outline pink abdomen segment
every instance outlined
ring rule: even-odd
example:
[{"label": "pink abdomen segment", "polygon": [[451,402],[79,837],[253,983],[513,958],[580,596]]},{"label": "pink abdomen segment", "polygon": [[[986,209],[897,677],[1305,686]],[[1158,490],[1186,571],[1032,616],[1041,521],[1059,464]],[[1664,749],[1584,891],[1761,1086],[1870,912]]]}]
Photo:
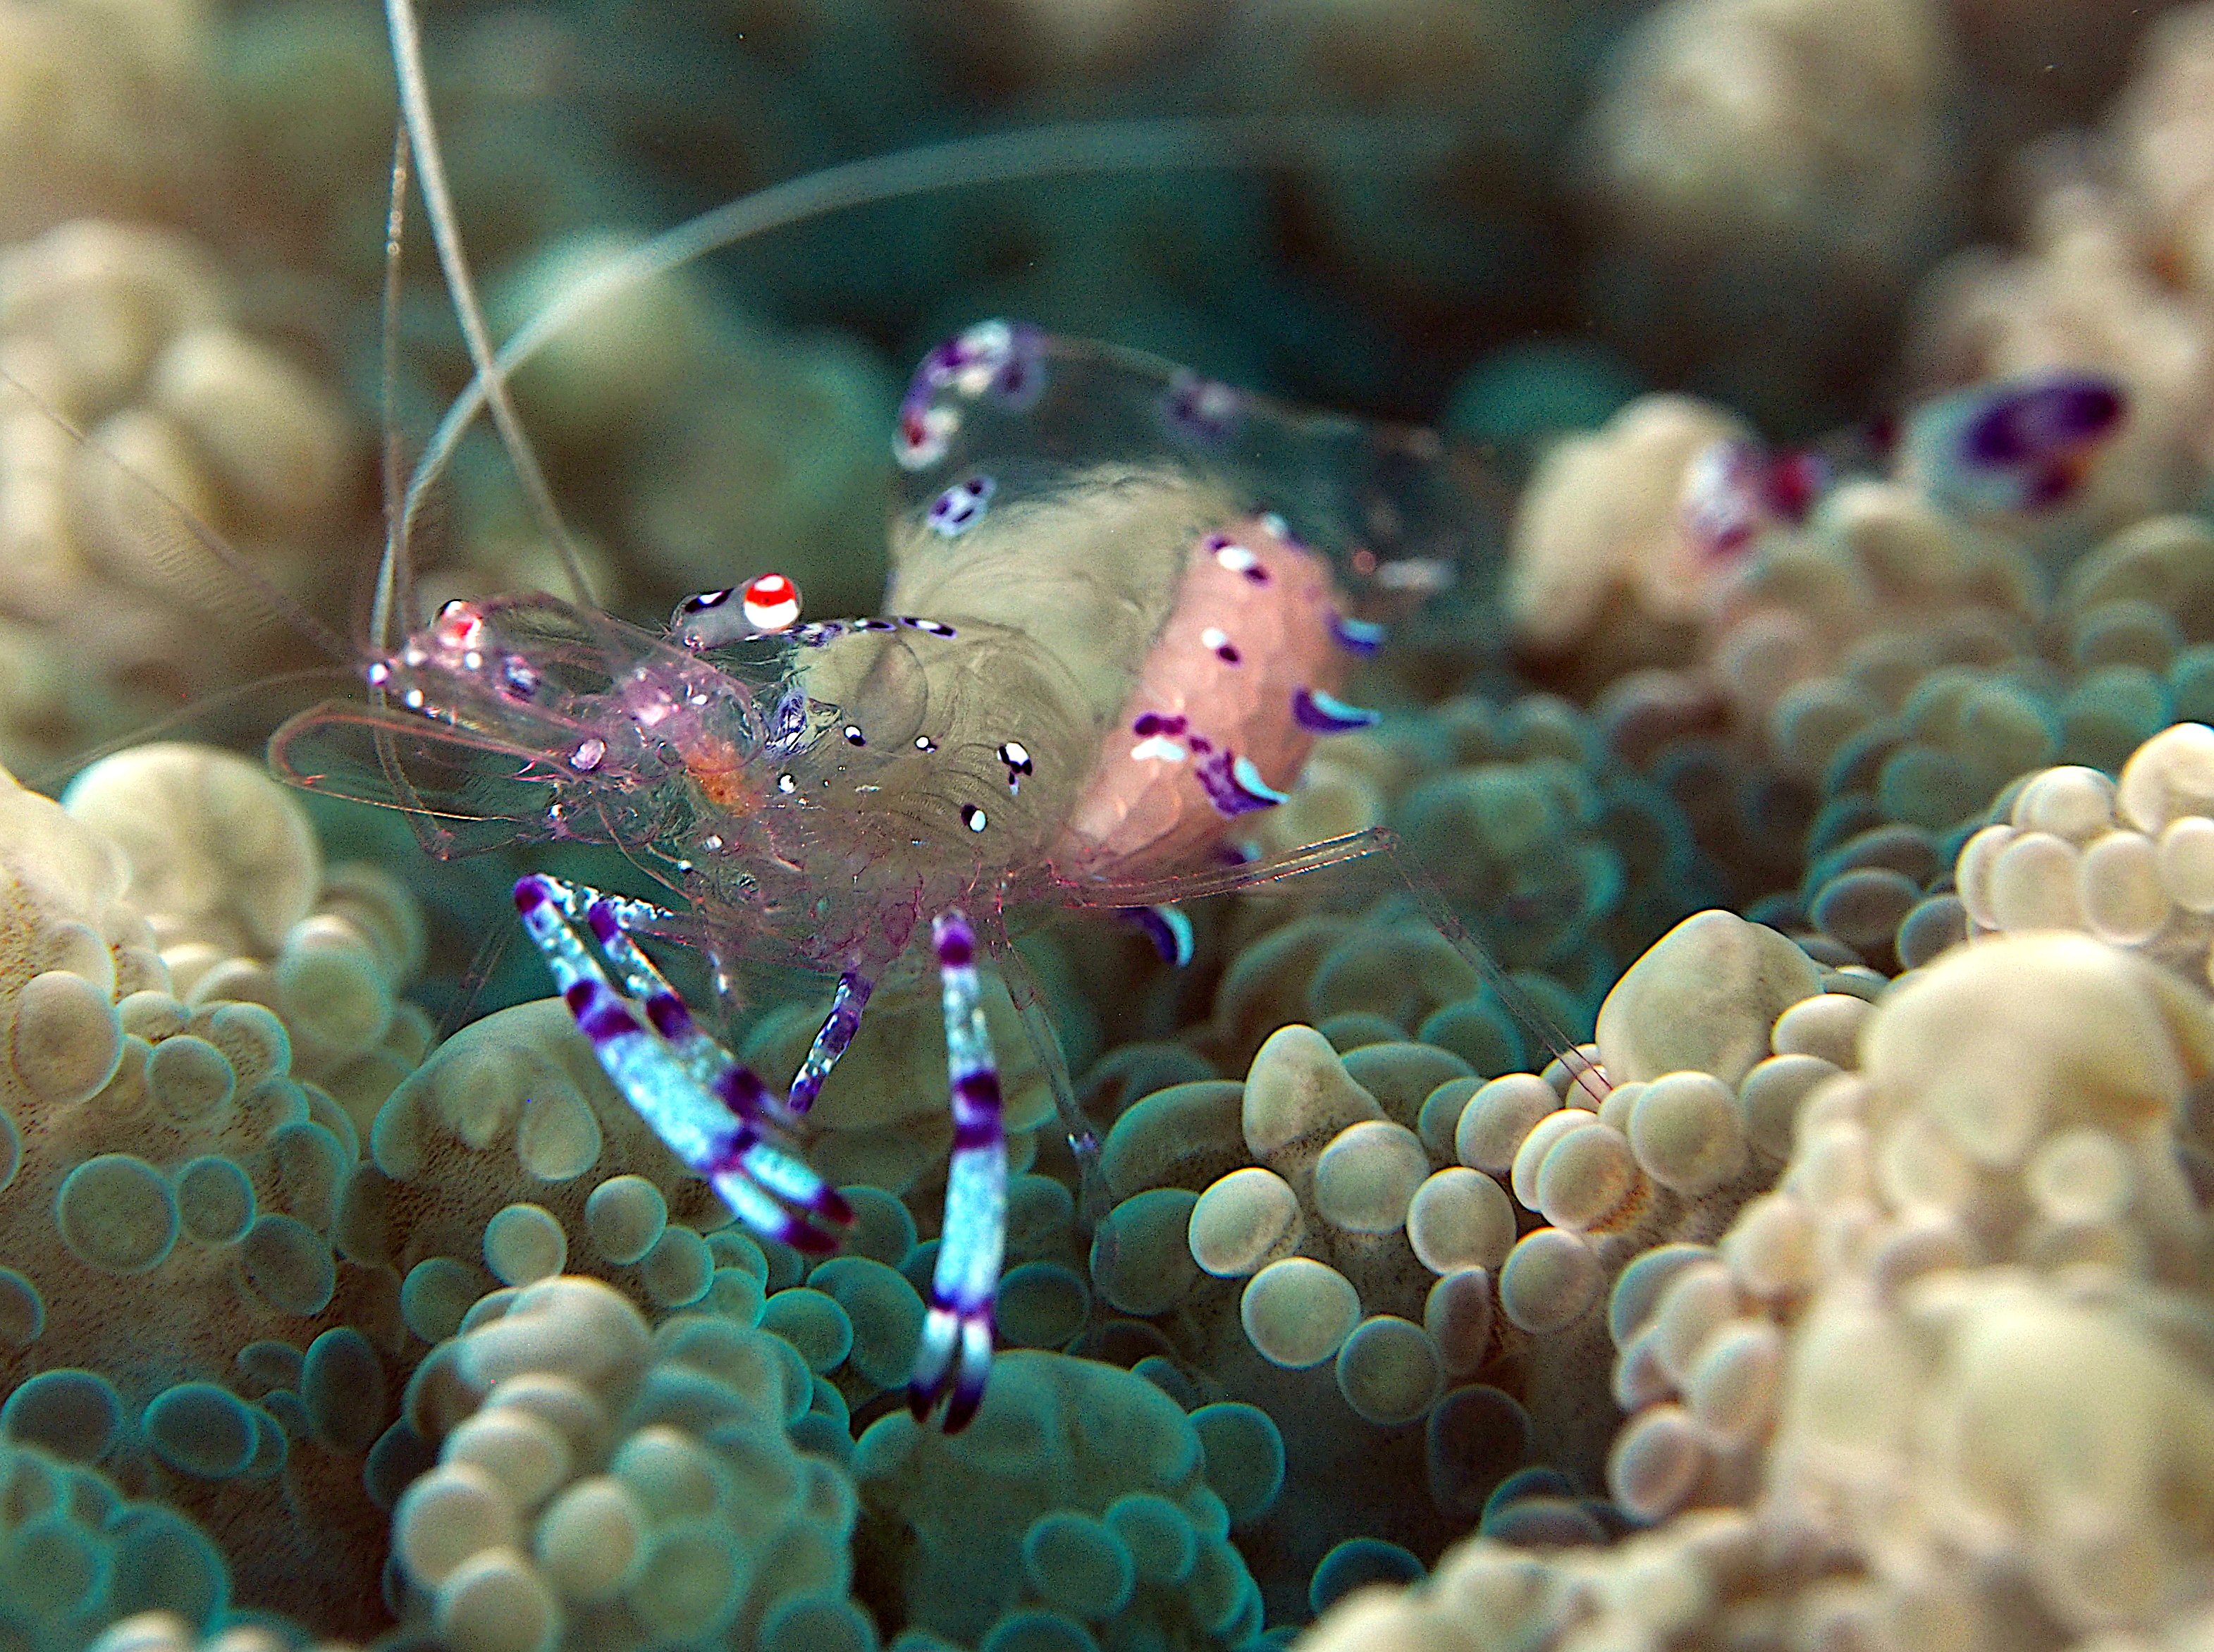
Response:
[{"label": "pink abdomen segment", "polygon": [[1063,875],[1120,878],[1190,860],[1214,846],[1236,816],[1274,805],[1295,781],[1317,734],[1363,725],[1373,719],[1336,702],[1349,649],[1363,646],[1358,633],[1342,629],[1328,565],[1292,537],[1279,517],[1249,516],[1198,538],[1188,552],[1175,600],[1049,857]]}]

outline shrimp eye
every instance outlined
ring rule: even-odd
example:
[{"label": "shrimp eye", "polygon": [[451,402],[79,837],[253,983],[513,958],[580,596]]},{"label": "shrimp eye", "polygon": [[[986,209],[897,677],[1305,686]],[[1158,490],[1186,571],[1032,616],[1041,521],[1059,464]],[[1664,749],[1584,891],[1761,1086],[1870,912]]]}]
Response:
[{"label": "shrimp eye", "polygon": [[760,633],[778,633],[786,630],[797,622],[801,614],[801,594],[794,581],[780,573],[765,573],[748,582],[740,591],[743,613],[748,623]]}]

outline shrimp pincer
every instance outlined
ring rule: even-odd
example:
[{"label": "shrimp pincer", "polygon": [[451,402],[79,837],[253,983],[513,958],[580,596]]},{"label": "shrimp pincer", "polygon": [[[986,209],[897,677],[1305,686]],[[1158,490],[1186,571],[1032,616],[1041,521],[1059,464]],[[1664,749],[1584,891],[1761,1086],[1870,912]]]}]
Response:
[{"label": "shrimp pincer", "polygon": [[[1465,563],[1472,523],[1423,435],[1295,413],[1147,358],[991,322],[933,351],[904,401],[894,451],[905,480],[893,531],[892,617],[796,623],[798,594],[776,575],[687,601],[663,637],[542,595],[452,604],[367,672],[383,708],[327,708],[293,720],[272,741],[272,761],[297,784],[413,806],[460,852],[486,814],[521,836],[615,843],[685,899],[684,914],[535,873],[516,885],[517,910],[604,1070],[665,1143],[754,1230],[809,1250],[831,1248],[849,1213],[801,1155],[795,1128],[851,1041],[873,989],[927,924],[940,980],[954,1129],[942,1234],[909,1400],[958,1429],[982,1398],[1005,1232],[1007,1172],[996,1062],[982,1009],[978,950],[993,953],[1039,1047],[1080,1168],[1098,1149],[999,916],[1010,902],[1142,909],[1171,940],[1189,933],[1172,903],[1367,854],[1385,845],[1373,832],[1246,864],[1236,823],[1286,799],[1315,740],[1376,720],[1338,697],[1352,661],[1376,646],[1388,619]],[[691,940],[716,960],[764,953],[837,979],[823,1024],[782,1098],[707,1036],[637,942],[641,933]]]}]

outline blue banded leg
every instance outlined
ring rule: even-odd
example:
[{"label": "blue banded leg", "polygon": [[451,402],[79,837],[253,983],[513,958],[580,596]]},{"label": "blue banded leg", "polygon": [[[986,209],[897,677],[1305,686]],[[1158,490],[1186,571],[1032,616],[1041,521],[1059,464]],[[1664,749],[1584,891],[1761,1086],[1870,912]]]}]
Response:
[{"label": "blue banded leg", "polygon": [[945,1399],[945,1430],[957,1433],[970,1420],[983,1398],[992,1356],[994,1305],[1004,1251],[1007,1194],[1007,1174],[999,1081],[975,964],[976,937],[963,913],[951,909],[933,920],[933,934],[939,959],[955,1132],[940,1240],[928,1308],[909,1387],[909,1409],[922,1422]]},{"label": "blue banded leg", "polygon": [[875,983],[857,972],[848,971],[841,976],[829,1011],[790,1086],[786,1104],[793,1113],[804,1113],[812,1107],[823,1083],[850,1043]]},{"label": "blue banded leg", "polygon": [[[706,1179],[737,1217],[754,1231],[810,1251],[834,1250],[838,1239],[816,1222],[841,1226],[852,1220],[846,1201],[798,1158],[766,1135],[761,1126],[777,1111],[777,1102],[760,1080],[699,1029],[679,997],[624,929],[624,921],[656,916],[656,909],[547,876],[533,874],[517,881],[513,895],[524,927],[542,953],[570,1010],[616,1088],[683,1164]],[[621,990],[577,930],[579,921],[587,925],[621,984]]]}]

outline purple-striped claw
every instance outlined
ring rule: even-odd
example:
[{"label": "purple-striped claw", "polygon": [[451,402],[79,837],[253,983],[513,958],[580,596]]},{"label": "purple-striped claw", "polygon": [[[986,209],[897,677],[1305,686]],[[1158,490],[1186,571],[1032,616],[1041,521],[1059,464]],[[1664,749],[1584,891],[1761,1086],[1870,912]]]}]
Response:
[{"label": "purple-striped claw", "polygon": [[853,1219],[847,1201],[769,1132],[781,1109],[765,1084],[700,1030],[668,981],[632,939],[631,927],[666,915],[646,905],[535,873],[517,882],[513,894],[523,926],[542,954],[572,1017],[615,1088],[683,1165],[708,1181],[735,1215],[755,1232],[816,1253],[837,1249],[837,1233]]},{"label": "purple-striped claw", "polygon": [[1293,691],[1293,710],[1295,721],[1305,729],[1321,734],[1340,733],[1372,726],[1380,721],[1381,713],[1353,706],[1325,693],[1302,687]]},{"label": "purple-striped claw", "polygon": [[909,1386],[909,1405],[918,1421],[927,1420],[942,1400],[945,1403],[945,1428],[953,1433],[966,1424],[982,1402],[989,1372],[993,1339],[993,1310],[1005,1245],[1007,1172],[999,1082],[975,964],[976,936],[964,914],[951,909],[933,920],[933,934],[939,965],[954,1134],[939,1248],[932,1280],[931,1300]]},{"label": "purple-striped claw", "polygon": [[993,1309],[989,1301],[978,1309],[963,1311],[940,1303],[934,1298],[927,1316],[908,1389],[908,1409],[917,1422],[927,1424],[941,1403],[945,1404],[942,1429],[949,1435],[959,1432],[973,1417],[983,1398],[988,1380],[994,1343]]}]

